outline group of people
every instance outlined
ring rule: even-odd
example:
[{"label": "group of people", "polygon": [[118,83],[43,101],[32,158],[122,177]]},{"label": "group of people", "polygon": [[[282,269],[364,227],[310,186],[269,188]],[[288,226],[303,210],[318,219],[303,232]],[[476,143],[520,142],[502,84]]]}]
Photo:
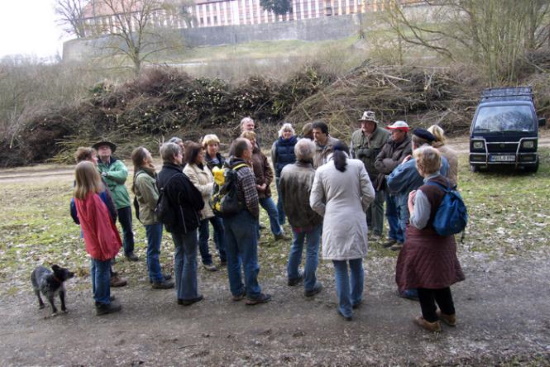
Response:
[{"label": "group of people", "polygon": [[[301,138],[297,136],[291,123],[284,123],[271,147],[271,164],[261,149],[260,136],[255,133],[255,122],[248,116],[241,121],[241,135],[233,141],[227,160],[220,152],[220,140],[213,134],[205,135],[200,143],[173,138],[159,147],[163,165],[157,175],[150,151],[140,146],[133,151],[134,177],[132,188],[147,238],[147,266],[152,287],[158,289],[176,288],[178,304],[188,306],[202,300],[197,281],[197,259],[199,251],[206,270],[217,271],[208,244],[211,223],[221,267],[226,267],[232,300],[254,305],[268,302],[272,295],[263,292],[258,280],[259,269],[258,250],[260,206],[266,210],[274,240],[288,239],[282,226],[288,221],[293,235],[287,266],[288,286],[303,284],[305,297],[313,297],[324,289],[316,276],[321,242],[322,258],[333,262],[339,314],[346,320],[352,320],[353,312],[363,301],[364,276],[363,259],[367,253],[369,240],[380,240],[383,236],[385,202],[388,227],[388,240],[383,246],[400,251],[396,269],[396,279],[400,295],[418,297],[423,315],[414,322],[431,331],[440,331],[439,320],[454,325],[456,321],[450,285],[464,278],[456,253],[454,236],[443,237],[436,234],[430,224],[444,192],[436,186],[424,184],[430,180],[456,186],[458,161],[454,152],[446,147],[442,129],[434,125],[429,130],[415,129],[410,137],[408,123],[398,120],[386,128],[380,127],[374,112],[366,110],[359,119],[360,128],[353,133],[350,146],[329,135],[328,125],[320,121],[304,125]],[[81,225],[86,248],[92,258],[92,285],[98,315],[119,311],[121,307],[109,292],[113,272],[111,261],[124,242],[124,254],[129,261],[138,260],[133,251],[130,198],[125,186],[128,171],[122,162],[111,157],[116,148],[112,142],[102,141],[89,148],[91,159],[81,159],[76,168],[74,217]],[[215,184],[212,171],[217,168],[235,168],[237,180],[237,196],[241,205],[237,214],[222,217],[214,213],[209,203]],[[175,249],[175,283],[161,271],[159,257],[163,226],[171,234]],[[162,195],[169,208],[169,216],[160,222],[155,209]],[[124,241],[120,239],[114,223],[117,216],[123,229]],[[278,195],[277,205],[272,199],[270,187],[274,179]],[[300,271],[304,247],[306,247],[303,271]],[[96,149],[101,161],[94,165]],[[88,215],[94,206],[98,216]]]}]

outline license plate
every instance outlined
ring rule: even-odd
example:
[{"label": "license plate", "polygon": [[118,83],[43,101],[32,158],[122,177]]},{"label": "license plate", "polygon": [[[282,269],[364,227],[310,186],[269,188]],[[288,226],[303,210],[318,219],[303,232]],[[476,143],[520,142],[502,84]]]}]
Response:
[{"label": "license plate", "polygon": [[516,160],[516,159],[515,155],[492,155],[489,159],[493,162],[512,162]]}]

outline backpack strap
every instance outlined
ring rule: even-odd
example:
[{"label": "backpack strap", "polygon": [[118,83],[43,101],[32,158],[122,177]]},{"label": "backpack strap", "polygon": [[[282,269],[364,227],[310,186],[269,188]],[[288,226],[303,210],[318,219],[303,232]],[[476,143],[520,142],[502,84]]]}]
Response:
[{"label": "backpack strap", "polygon": [[236,171],[240,169],[241,168],[247,167],[249,165],[245,163],[240,163],[235,166],[230,169],[232,169]]}]

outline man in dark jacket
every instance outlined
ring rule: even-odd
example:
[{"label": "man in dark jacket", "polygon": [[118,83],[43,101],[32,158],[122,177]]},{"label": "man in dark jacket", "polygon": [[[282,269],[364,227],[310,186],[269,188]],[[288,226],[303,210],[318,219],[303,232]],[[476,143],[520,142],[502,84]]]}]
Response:
[{"label": "man in dark jacket", "polygon": [[160,152],[164,163],[162,169],[159,173],[157,183],[161,197],[165,195],[166,202],[169,206],[171,217],[162,219],[166,230],[171,233],[175,248],[175,273],[178,304],[188,306],[202,300],[203,296],[198,292],[197,275],[197,254],[198,242],[197,231],[200,220],[200,210],[205,206],[201,194],[182,171],[182,163],[183,155],[180,147],[174,143],[166,143],[161,146]]},{"label": "man in dark jacket", "polygon": [[[312,165],[315,145],[310,139],[300,139],[294,147],[296,163],[285,166],[282,170],[279,183],[285,211],[293,231],[293,241],[291,246],[287,268],[288,286],[294,286],[304,280],[304,293],[307,298],[313,296],[322,290],[322,284],[316,280],[316,271],[318,264],[318,255],[323,218],[310,208],[309,199],[315,174],[315,170]],[[299,272],[304,242],[307,238],[306,259],[303,275]]]},{"label": "man in dark jacket", "polygon": [[[411,140],[408,134],[409,128],[408,124],[403,121],[397,121],[387,127],[391,132],[391,138],[382,148],[375,161],[375,167],[380,173],[377,180],[375,190],[386,189],[386,176],[390,174],[403,160],[407,156],[412,154],[412,149]],[[404,241],[404,234],[399,224],[399,213],[395,195],[386,191],[386,215],[389,227],[388,240],[383,246],[387,248],[392,246],[397,243],[401,245]]]},{"label": "man in dark jacket", "polygon": [[[258,256],[257,252],[258,242],[257,234],[259,214],[259,200],[255,176],[250,167],[246,166],[236,169],[237,179],[237,197],[243,208],[237,214],[223,218],[227,243],[226,242],[227,266],[230,289],[235,301],[239,301],[247,296],[246,305],[254,305],[268,302],[272,296],[262,293],[257,278],[259,271]],[[234,141],[231,149],[234,155],[229,162],[229,167],[233,168],[244,163],[250,165],[253,147],[251,142],[247,139],[239,138]],[[242,271],[244,267],[244,284],[241,276]]]},{"label": "man in dark jacket", "polygon": [[350,151],[351,157],[359,159],[363,162],[375,189],[375,198],[367,210],[367,223],[369,228],[369,232],[372,231],[372,240],[379,240],[382,235],[384,216],[384,203],[385,195],[383,189],[377,189],[376,181],[379,173],[375,167],[375,161],[382,148],[388,141],[390,134],[387,130],[378,126],[378,122],[373,111],[365,111],[359,120],[360,128],[353,133],[351,138]]}]

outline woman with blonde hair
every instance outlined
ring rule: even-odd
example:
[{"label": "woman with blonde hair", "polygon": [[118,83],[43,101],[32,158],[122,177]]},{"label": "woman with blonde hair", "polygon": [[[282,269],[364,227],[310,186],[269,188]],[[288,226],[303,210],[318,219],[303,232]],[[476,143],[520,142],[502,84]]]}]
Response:
[{"label": "woman with blonde hair", "polygon": [[[456,244],[454,235],[442,236],[436,233],[432,225],[437,210],[445,194],[444,190],[440,186],[449,187],[448,179],[440,174],[441,162],[440,153],[432,147],[424,146],[413,151],[417,170],[424,179],[424,184],[416,190],[411,191],[408,197],[408,204],[410,215],[409,224],[406,230],[406,240],[398,258],[396,269],[396,282],[400,289],[417,289],[422,315],[414,319],[415,323],[428,331],[437,332],[441,331],[440,320],[450,326],[456,326],[455,309],[450,287],[454,283],[464,280],[465,278],[456,254]],[[436,185],[428,184],[435,181]]]},{"label": "woman with blonde hair", "polygon": [[436,139],[431,145],[438,150],[442,156],[446,158],[449,164],[449,171],[447,176],[454,184],[458,184],[458,155],[456,151],[445,144],[447,140],[445,136],[444,131],[440,126],[436,125],[431,125],[427,130],[434,135]]},{"label": "woman with blonde hair", "polygon": [[110,269],[112,260],[121,248],[122,244],[118,231],[106,205],[107,195],[96,167],[92,162],[84,161],[76,165],[74,198],[77,214],[84,236],[85,248],[91,258],[91,278],[97,316],[120,311],[122,307],[119,303],[111,298],[110,291]]}]

